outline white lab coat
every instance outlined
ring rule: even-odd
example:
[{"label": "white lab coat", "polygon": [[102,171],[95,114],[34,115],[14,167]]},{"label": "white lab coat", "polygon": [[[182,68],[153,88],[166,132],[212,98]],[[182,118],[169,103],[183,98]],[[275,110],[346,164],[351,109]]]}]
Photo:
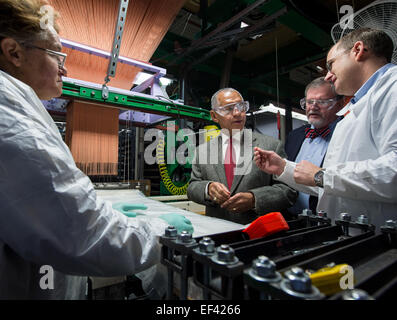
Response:
[{"label": "white lab coat", "polygon": [[[158,238],[168,225],[162,219],[141,217],[131,219],[112,209],[111,203],[98,198],[91,182],[76,166],[71,154],[52,119],[35,93],[29,86],[5,73],[0,70],[0,299],[78,299],[84,297],[86,286],[86,276],[116,276],[136,273],[158,262],[160,257]],[[39,273],[42,265],[49,265],[55,270],[53,279],[50,272]],[[41,289],[39,280],[51,288],[52,280],[54,289]]]},{"label": "white lab coat", "polygon": [[337,125],[329,145],[323,166],[326,170],[324,176],[324,188],[308,187],[295,183],[293,176],[295,163],[288,161],[283,174],[277,179],[286,183],[297,190],[319,196],[317,210],[325,210],[331,219],[339,218],[340,213],[346,212],[351,214],[353,222],[360,214],[368,215],[371,223],[377,226],[378,232],[380,226],[384,225],[387,219],[397,220],[397,66],[393,66],[383,74],[356,104],[349,104],[338,114],[344,114],[347,110],[351,111]]}]

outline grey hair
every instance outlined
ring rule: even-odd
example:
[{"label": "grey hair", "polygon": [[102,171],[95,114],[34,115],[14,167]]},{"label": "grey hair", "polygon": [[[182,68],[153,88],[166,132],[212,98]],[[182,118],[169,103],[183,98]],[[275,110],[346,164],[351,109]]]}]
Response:
[{"label": "grey hair", "polygon": [[219,105],[218,95],[222,92],[232,91],[237,92],[243,101],[243,98],[240,92],[235,89],[231,88],[223,88],[214,93],[211,99],[211,108],[213,109],[217,107],[219,107],[220,103]]},{"label": "grey hair", "polygon": [[319,77],[315,79],[308,84],[305,89],[305,98],[307,95],[308,89],[321,87],[327,85],[329,85],[330,86],[333,93],[334,94],[335,94],[338,100],[344,97],[343,95],[337,95],[335,91],[335,87],[334,87],[333,83],[325,80],[325,77]]}]

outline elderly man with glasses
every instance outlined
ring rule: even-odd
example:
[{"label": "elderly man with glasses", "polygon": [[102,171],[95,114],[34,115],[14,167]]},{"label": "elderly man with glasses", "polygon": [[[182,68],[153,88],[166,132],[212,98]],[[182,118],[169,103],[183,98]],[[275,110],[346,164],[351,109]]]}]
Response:
[{"label": "elderly man with glasses", "polygon": [[297,195],[296,191],[281,183],[274,181],[272,176],[261,171],[253,163],[253,147],[260,147],[267,150],[272,150],[281,156],[286,156],[281,141],[245,128],[246,114],[249,108],[249,104],[236,89],[226,88],[216,92],[211,99],[212,108],[211,113],[212,118],[221,128],[221,134],[207,143],[201,144],[196,150],[193,162],[191,180],[187,191],[188,199],[206,205],[206,215],[215,217],[243,224],[248,224],[260,216],[273,211],[279,211],[287,215],[286,209],[295,203]]},{"label": "elderly man with glasses", "polygon": [[[336,125],[342,118],[335,114],[343,108],[344,97],[336,94],[332,83],[325,81],[324,77],[320,77],[315,79],[306,86],[305,93],[305,98],[300,99],[300,106],[305,110],[309,124],[300,127],[290,132],[286,140],[285,149],[289,160],[299,162],[303,160],[307,160],[320,167],[322,166],[327,149]],[[300,192],[297,201],[294,206],[288,209],[290,213],[296,215],[301,213],[303,209],[310,209],[315,213],[318,199],[318,198],[310,195],[306,193]]]},{"label": "elderly man with glasses", "polygon": [[259,149],[255,149],[255,162],[265,172],[277,175],[278,179],[299,190],[319,197],[317,209],[326,211],[331,219],[337,219],[341,213],[350,213],[353,221],[361,215],[367,216],[370,222],[379,228],[388,220],[397,220],[397,74],[397,66],[391,62],[393,51],[393,41],[385,31],[363,28],[352,31],[339,40],[330,50],[327,57],[328,73],[324,79],[333,83],[336,93],[352,97],[351,101],[337,114],[345,117],[338,122],[328,147],[324,162],[321,167],[304,160],[297,164],[283,159],[274,153]]}]

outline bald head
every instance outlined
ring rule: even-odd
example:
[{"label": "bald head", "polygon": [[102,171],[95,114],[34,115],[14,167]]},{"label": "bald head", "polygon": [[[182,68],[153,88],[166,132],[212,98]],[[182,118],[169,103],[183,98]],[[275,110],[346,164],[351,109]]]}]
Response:
[{"label": "bald head", "polygon": [[246,118],[246,112],[249,105],[248,102],[244,102],[242,95],[236,90],[231,88],[225,88],[217,91],[212,97],[211,102],[212,108],[211,112],[211,116],[214,122],[218,123],[222,129],[227,129],[232,134],[232,130],[243,130],[245,124]]},{"label": "bald head", "polygon": [[243,101],[243,98],[241,94],[236,90],[232,88],[223,88],[214,93],[211,99],[211,105],[212,109],[221,106],[238,101]]}]

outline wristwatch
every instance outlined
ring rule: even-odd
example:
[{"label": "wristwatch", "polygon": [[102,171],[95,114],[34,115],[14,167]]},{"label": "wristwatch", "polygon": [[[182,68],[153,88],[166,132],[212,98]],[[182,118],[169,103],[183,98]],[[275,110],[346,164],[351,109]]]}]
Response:
[{"label": "wristwatch", "polygon": [[314,181],[316,186],[321,187],[323,187],[323,178],[325,169],[320,169],[322,170],[317,171],[314,176]]}]

